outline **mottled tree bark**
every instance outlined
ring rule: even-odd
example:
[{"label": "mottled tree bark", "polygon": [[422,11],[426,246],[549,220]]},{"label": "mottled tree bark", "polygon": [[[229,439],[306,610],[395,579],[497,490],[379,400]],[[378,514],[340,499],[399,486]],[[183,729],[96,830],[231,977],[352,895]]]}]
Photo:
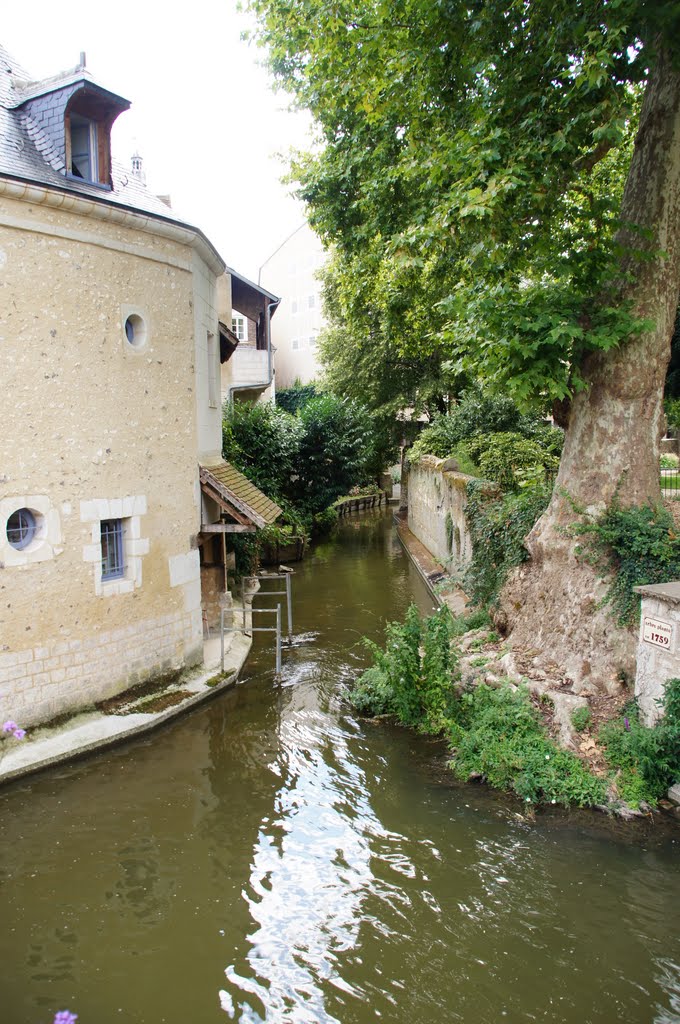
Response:
[{"label": "mottled tree bark", "polygon": [[600,606],[607,587],[584,561],[575,557],[575,539],[564,531],[577,517],[574,505],[597,513],[617,498],[624,506],[659,501],[659,443],[663,426],[663,388],[680,288],[680,71],[673,67],[668,54],[660,52],[647,86],[635,147],[623,197],[619,240],[626,249],[620,282],[612,287],[619,300],[632,302],[634,311],[655,325],[616,350],[588,355],[582,368],[588,388],[574,397],[555,491],[550,505],[525,541],[531,559],[515,573],[505,589],[500,606],[514,649],[528,651],[536,664],[550,669],[552,661],[573,680],[577,690],[616,690],[620,679],[634,672],[635,635],[616,626],[609,610]]}]

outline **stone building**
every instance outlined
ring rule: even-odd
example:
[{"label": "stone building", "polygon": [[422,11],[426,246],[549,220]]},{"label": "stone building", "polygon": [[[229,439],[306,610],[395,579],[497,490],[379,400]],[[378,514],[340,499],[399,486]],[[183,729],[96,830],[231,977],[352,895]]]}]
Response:
[{"label": "stone building", "polygon": [[202,659],[201,548],[207,543],[216,548],[204,577],[214,599],[215,565],[225,560],[213,538],[232,529],[253,529],[279,514],[271,503],[254,510],[242,477],[230,477],[221,457],[220,321],[232,312],[218,307],[217,282],[226,266],[202,232],[178,219],[133,173],[117,164],[110,152],[110,126],[130,103],[97,84],[82,62],[71,71],[37,83],[0,47],[0,340],[4,383],[0,451],[0,715],[29,726],[111,695],[149,676],[199,663]]}]

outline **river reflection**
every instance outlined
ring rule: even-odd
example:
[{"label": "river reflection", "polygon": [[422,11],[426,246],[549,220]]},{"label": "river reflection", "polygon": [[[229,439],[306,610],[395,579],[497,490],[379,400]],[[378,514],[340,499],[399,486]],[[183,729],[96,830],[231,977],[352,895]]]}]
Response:
[{"label": "river reflection", "polygon": [[425,610],[431,602],[382,515],[345,523],[339,542],[320,546],[294,577],[295,642],[284,654],[284,675],[275,681],[272,650],[260,639],[243,685],[158,734],[94,759],[25,780],[0,792],[0,910],[3,914],[1,1024],[49,1024],[56,1009],[68,1007],[79,1014],[78,1024],[217,1024],[221,1021],[315,1024],[535,1021],[574,1024],[680,1022],[680,873],[675,832],[613,830],[599,816],[547,813],[528,823],[516,803],[482,788],[458,786],[446,770],[443,745],[387,724],[357,720],[342,701],[343,689],[368,660],[360,635],[380,636],[383,620],[402,616],[412,596]]}]

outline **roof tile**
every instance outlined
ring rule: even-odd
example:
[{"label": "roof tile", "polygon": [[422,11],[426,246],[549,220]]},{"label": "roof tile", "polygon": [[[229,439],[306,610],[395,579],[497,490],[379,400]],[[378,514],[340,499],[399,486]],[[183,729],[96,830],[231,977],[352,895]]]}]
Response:
[{"label": "roof tile", "polygon": [[270,499],[229,462],[223,461],[219,465],[206,467],[202,465],[203,472],[211,475],[218,481],[221,486],[229,491],[244,505],[264,520],[266,524],[272,524],[282,513],[281,508]]}]

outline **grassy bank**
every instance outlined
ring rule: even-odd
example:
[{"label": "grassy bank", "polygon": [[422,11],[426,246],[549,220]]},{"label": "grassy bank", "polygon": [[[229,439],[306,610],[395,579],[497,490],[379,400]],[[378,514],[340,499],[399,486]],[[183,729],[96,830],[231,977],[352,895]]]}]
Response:
[{"label": "grassy bank", "polygon": [[[621,716],[601,726],[585,747],[597,751],[598,757],[580,756],[559,746],[551,732],[550,701],[537,699],[527,688],[508,679],[495,679],[493,685],[486,684],[485,658],[480,655],[478,679],[461,682],[462,636],[483,624],[483,615],[455,619],[445,607],[423,619],[412,605],[404,621],[387,625],[384,648],[366,640],[374,661],[356,682],[350,698],[355,709],[366,716],[389,715],[420,732],[445,736],[451,748],[451,771],[462,780],[474,779],[516,794],[524,803],[584,806],[624,803],[631,807],[654,806],[680,774],[680,679],[667,683],[665,717],[652,729],[640,724],[634,704],[626,707]],[[588,733],[592,722],[587,706],[573,713],[574,731]]]}]

